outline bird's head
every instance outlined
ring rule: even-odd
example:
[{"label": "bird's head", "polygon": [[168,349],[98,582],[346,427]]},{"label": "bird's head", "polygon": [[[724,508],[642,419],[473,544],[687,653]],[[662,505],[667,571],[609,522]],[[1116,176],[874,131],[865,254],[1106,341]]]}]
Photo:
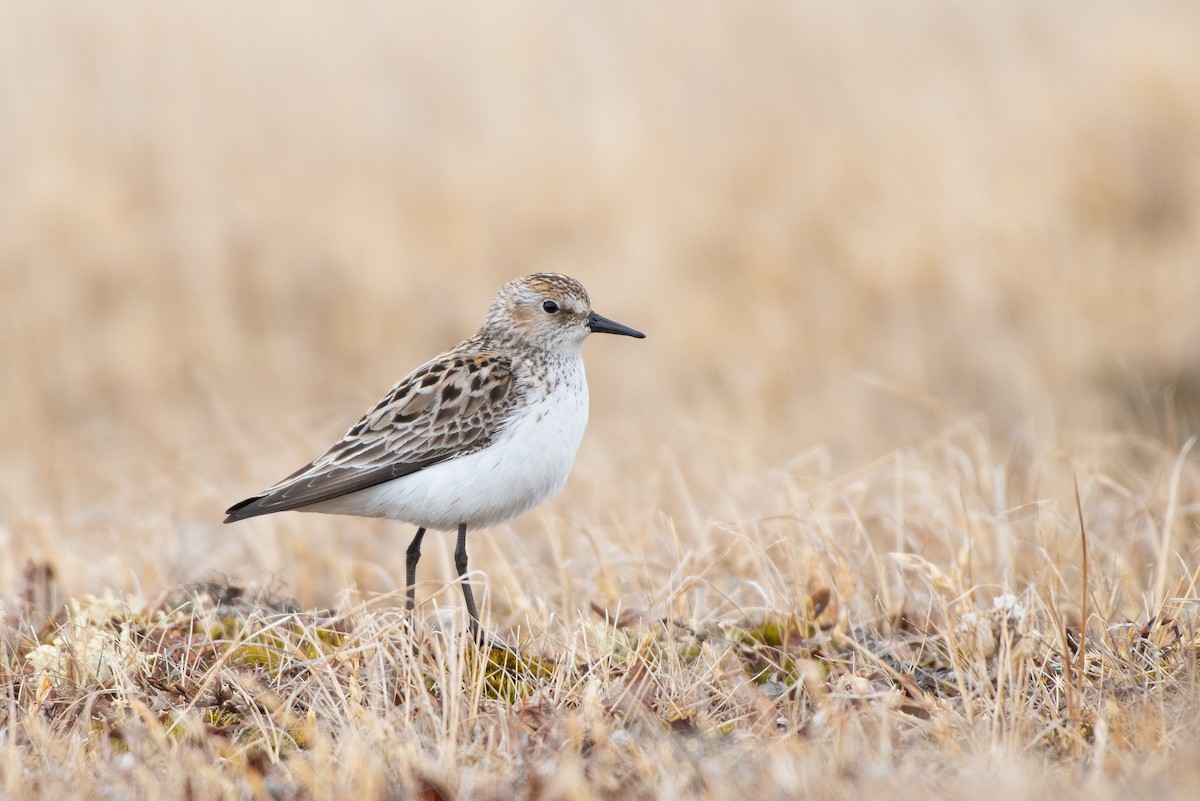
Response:
[{"label": "bird's head", "polygon": [[555,352],[576,353],[589,333],[605,333],[644,338],[644,334],[600,315],[592,310],[590,298],[585,288],[576,280],[565,275],[552,273],[538,273],[513,280],[503,287],[491,304],[482,331],[491,337],[510,340]]}]

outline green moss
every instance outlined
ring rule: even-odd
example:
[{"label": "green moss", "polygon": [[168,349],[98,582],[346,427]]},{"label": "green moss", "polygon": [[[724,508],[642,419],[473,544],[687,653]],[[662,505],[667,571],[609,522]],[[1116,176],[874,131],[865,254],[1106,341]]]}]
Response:
[{"label": "green moss", "polygon": [[326,652],[335,650],[341,647],[344,643],[346,639],[345,633],[330,629],[317,629],[316,632],[317,637],[319,641],[329,647]]},{"label": "green moss", "polygon": [[274,644],[270,645],[252,642],[234,645],[229,660],[231,665],[239,667],[258,668],[272,674],[278,671],[283,658],[278,646]]},{"label": "green moss", "polygon": [[748,625],[744,627],[735,627],[732,632],[734,640],[752,646],[766,646],[771,648],[780,649],[797,646],[815,635],[815,629],[811,623],[797,618],[775,617],[766,619],[757,625]]},{"label": "green moss", "polygon": [[703,648],[703,644],[701,640],[693,635],[688,634],[679,638],[674,643],[676,654],[686,663],[691,664],[695,662],[700,658]]},{"label": "green moss", "polygon": [[553,676],[555,671],[555,665],[542,659],[499,647],[490,647],[487,652],[483,665],[483,677],[485,697],[513,702],[528,695]]},{"label": "green moss", "polygon": [[745,671],[756,684],[762,684],[775,679],[790,684],[799,680],[799,660],[813,657],[812,650],[805,641],[814,635],[814,627],[805,621],[794,618],[772,617],[754,625],[734,627],[728,631],[729,639],[739,645]]},{"label": "green moss", "polygon": [[[219,732],[228,734],[230,728],[241,726],[244,721],[243,716],[231,710],[221,707],[210,707],[203,710],[201,717],[202,721],[209,727]],[[183,732],[183,727],[176,727],[176,731]]]}]

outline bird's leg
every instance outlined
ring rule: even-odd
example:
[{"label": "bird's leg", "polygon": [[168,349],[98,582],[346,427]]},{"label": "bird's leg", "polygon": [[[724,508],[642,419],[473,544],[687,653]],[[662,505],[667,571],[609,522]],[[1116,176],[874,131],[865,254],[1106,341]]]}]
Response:
[{"label": "bird's leg", "polygon": [[466,577],[468,566],[468,560],[466,548],[466,541],[467,525],[463,523],[459,525],[457,544],[455,552],[455,564],[458,571],[463,593],[470,619],[470,629],[472,637],[476,642],[480,642],[480,626],[478,614],[471,587]]},{"label": "bird's leg", "polygon": [[416,569],[421,553],[420,547],[426,529],[421,526],[406,551],[406,611],[412,613],[415,603],[415,591]]}]

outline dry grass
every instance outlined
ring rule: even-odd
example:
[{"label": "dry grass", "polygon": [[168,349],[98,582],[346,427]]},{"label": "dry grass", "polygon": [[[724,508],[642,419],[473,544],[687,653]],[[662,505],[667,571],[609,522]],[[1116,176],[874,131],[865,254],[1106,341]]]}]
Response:
[{"label": "dry grass", "polygon": [[[0,597],[5,598],[0,683],[0,795],[9,798],[743,798],[1193,799],[1200,793],[1200,466],[1190,438],[1200,431],[1200,19],[1196,4],[889,2],[567,6],[528,2],[438,7],[93,3],[8,2],[0,11]],[[534,513],[473,539],[472,559],[490,623],[519,654],[465,647],[448,542],[427,544],[415,621],[398,612],[407,529],[377,522],[287,514],[223,528],[219,510],[311,458],[401,373],[471,330],[503,280],[544,268],[582,278],[603,313],[647,331],[649,339],[588,344],[594,418],[566,491]]]}]

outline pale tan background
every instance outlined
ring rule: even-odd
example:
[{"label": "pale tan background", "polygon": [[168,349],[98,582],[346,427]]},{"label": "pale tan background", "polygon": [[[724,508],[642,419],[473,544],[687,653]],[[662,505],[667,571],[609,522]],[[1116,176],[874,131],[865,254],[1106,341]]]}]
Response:
[{"label": "pale tan background", "polygon": [[[869,3],[471,3],[420,9],[390,4],[17,2],[0,5],[0,589],[9,598],[27,558],[51,561],[68,591],[157,590],[219,571],[250,581],[277,581],[304,603],[333,603],[342,587],[389,590],[400,582],[407,527],[291,514],[223,528],[221,510],[315,457],[402,373],[474,330],[495,289],[515,274],[559,269],[583,280],[602,313],[648,332],[646,341],[596,339],[586,345],[594,418],[566,491],[542,510],[480,539],[472,552],[499,598],[518,607],[523,586],[560,585],[565,609],[587,603],[569,588],[606,580],[593,563],[665,559],[643,541],[687,512],[767,515],[797,506],[762,489],[775,472],[833,478],[962,424],[998,449],[1052,451],[1092,437],[1137,437],[1175,451],[1200,422],[1200,4],[919,2]],[[450,576],[448,543],[431,549],[427,579]]]}]

